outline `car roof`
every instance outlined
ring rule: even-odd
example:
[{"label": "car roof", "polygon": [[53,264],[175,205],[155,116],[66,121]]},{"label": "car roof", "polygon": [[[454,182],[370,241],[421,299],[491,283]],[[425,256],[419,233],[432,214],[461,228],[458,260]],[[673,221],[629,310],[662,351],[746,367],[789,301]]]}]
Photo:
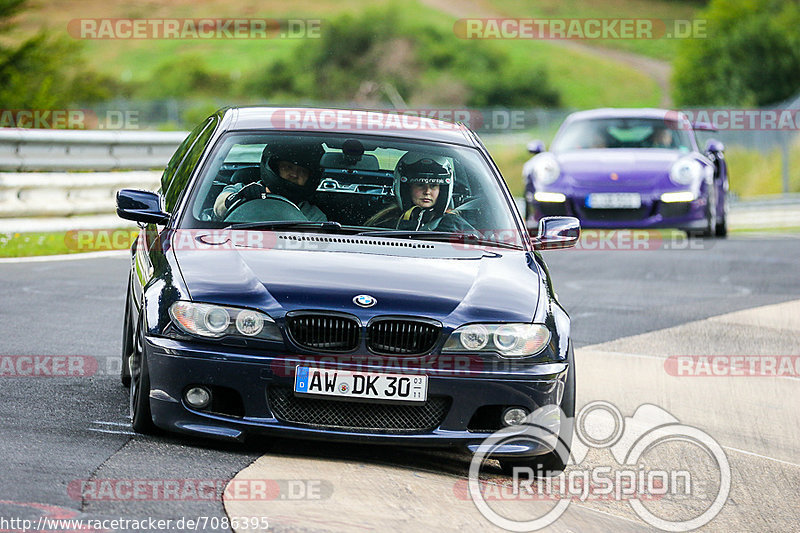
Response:
[{"label": "car roof", "polygon": [[576,112],[571,114],[567,117],[566,121],[607,118],[648,118],[663,119],[670,117],[677,119],[679,115],[684,115],[682,113],[671,110],[655,108],[601,108],[597,109]]},{"label": "car roof", "polygon": [[400,110],[396,112],[386,112],[362,110],[292,107],[234,107],[226,110],[225,131],[245,131],[260,130],[335,133],[397,137],[409,139],[450,143],[473,147],[477,146],[470,131],[463,125],[421,116]]}]

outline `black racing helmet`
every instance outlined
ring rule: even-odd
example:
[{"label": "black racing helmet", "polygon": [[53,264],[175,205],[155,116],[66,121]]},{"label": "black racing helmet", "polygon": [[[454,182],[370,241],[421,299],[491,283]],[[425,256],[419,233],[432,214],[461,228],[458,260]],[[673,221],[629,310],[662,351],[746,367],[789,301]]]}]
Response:
[{"label": "black racing helmet", "polygon": [[434,156],[421,153],[409,152],[400,158],[394,172],[394,190],[398,204],[403,212],[409,209],[413,205],[410,192],[410,185],[414,183],[431,184],[438,184],[440,187],[437,201],[433,208],[436,214],[442,215],[450,204],[452,196],[454,173],[452,162],[449,158],[441,156]]},{"label": "black racing helmet", "polygon": [[[318,187],[321,177],[320,161],[324,151],[321,144],[298,144],[268,145],[262,154],[261,165],[261,172],[262,180],[272,193],[285,197],[295,203],[310,199]],[[301,186],[280,178],[278,166],[280,161],[287,161],[293,164],[307,168],[310,174],[308,180],[305,185]]]}]

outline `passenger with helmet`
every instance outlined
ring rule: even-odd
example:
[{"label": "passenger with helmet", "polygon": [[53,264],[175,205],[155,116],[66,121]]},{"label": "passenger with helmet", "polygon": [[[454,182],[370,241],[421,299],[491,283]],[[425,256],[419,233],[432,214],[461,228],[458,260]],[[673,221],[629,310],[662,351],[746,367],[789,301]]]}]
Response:
[{"label": "passenger with helmet", "polygon": [[365,222],[365,225],[406,230],[435,231],[465,231],[473,229],[459,214],[450,209],[454,179],[453,166],[449,158],[409,152],[404,155],[398,162],[394,172],[394,191],[397,203],[378,213]]},{"label": "passenger with helmet", "polygon": [[281,196],[295,204],[309,221],[327,221],[326,215],[317,207],[308,201],[314,194],[319,184],[321,176],[320,159],[325,151],[319,144],[313,145],[286,145],[273,147],[267,146],[262,154],[260,166],[260,181],[247,184],[240,183],[228,185],[221,191],[214,204],[214,214],[220,219],[224,218],[232,205],[238,202],[259,198],[269,193]]}]

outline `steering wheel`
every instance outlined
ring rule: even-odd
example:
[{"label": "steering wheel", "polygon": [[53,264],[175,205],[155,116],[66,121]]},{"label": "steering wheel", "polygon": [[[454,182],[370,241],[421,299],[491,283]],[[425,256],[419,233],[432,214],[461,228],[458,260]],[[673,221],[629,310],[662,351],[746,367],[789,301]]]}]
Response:
[{"label": "steering wheel", "polygon": [[265,220],[306,221],[308,220],[297,205],[286,198],[275,194],[267,194],[262,198],[249,199],[245,198],[236,200],[229,209],[224,218],[224,222],[251,222]]}]

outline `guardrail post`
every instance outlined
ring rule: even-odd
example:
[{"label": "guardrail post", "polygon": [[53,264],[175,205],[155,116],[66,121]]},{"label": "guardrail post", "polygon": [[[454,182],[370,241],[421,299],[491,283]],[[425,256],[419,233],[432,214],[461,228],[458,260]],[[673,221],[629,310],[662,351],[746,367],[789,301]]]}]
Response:
[{"label": "guardrail post", "polygon": [[790,163],[790,145],[791,135],[786,131],[782,137],[782,141],[781,145],[782,149],[782,173],[783,193],[787,195],[790,191],[790,173],[789,169]]}]

